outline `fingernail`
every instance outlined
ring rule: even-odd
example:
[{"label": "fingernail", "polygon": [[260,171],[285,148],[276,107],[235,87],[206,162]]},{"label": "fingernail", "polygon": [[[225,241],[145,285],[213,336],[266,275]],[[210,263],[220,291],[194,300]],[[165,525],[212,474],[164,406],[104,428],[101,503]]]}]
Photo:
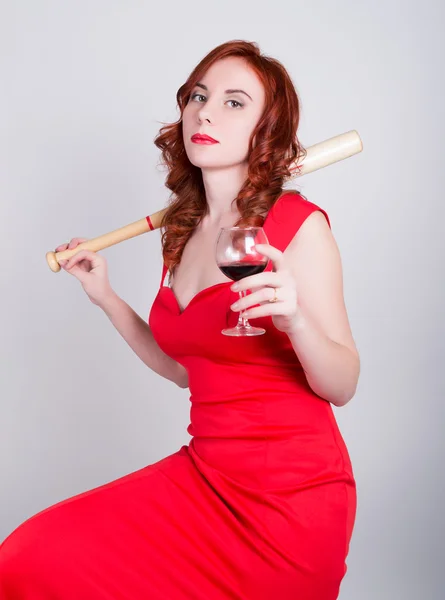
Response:
[{"label": "fingernail", "polygon": [[235,309],[239,308],[239,302],[234,302],[236,303],[232,304],[231,308],[234,310],[237,310]]},{"label": "fingernail", "polygon": [[239,287],[239,285],[238,284],[234,284],[231,286],[231,290],[233,291],[237,291]]}]

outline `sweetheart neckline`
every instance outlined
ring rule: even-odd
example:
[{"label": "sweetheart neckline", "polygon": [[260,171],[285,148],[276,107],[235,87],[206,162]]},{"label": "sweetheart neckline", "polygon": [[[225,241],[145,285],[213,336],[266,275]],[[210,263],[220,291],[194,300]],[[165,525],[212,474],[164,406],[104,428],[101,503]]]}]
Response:
[{"label": "sweetheart neckline", "polygon": [[[186,312],[188,308],[194,301],[197,298],[203,293],[210,290],[229,284],[233,284],[236,282],[232,280],[229,280],[225,282],[220,282],[204,288],[197,293],[192,298],[182,311],[177,298],[173,290],[170,286],[161,285],[160,289],[166,288],[166,289],[170,290],[171,294],[175,301],[176,306],[178,310],[178,317],[180,317]],[[279,200],[288,194],[284,193],[272,206],[268,212],[264,220],[262,227],[266,233],[266,224],[268,224],[270,218]],[[269,259],[264,271],[268,271],[272,265],[272,261]]]},{"label": "sweetheart neckline", "polygon": [[209,291],[216,288],[229,284],[233,284],[236,282],[232,280],[229,280],[225,282],[220,282],[204,288],[195,294],[188,303],[182,311],[175,293],[173,289],[169,286],[162,285],[160,289],[165,289],[170,291],[175,303],[178,310],[178,317],[182,316],[187,310],[192,303],[205,292]]}]

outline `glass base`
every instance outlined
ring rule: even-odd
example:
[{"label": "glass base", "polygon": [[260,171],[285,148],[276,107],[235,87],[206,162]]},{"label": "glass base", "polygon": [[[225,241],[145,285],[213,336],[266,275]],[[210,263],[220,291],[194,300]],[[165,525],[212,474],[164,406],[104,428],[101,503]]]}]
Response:
[{"label": "glass base", "polygon": [[267,331],[263,328],[255,327],[248,325],[244,326],[235,327],[227,329],[222,329],[221,333],[228,336],[233,336],[237,337],[246,336],[251,336],[262,335]]}]

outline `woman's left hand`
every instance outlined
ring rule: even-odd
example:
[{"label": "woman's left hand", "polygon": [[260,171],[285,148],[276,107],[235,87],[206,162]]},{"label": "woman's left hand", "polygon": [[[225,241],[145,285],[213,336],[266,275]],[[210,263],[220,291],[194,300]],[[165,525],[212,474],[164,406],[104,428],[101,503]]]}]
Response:
[{"label": "woman's left hand", "polygon": [[[284,266],[283,253],[278,249],[268,244],[256,244],[255,249],[258,253],[268,257],[273,262],[273,271],[264,272],[243,278],[231,286],[231,290],[237,292],[249,289],[253,292],[243,297],[230,306],[233,311],[245,311],[241,316],[249,319],[271,315],[273,323],[278,330],[286,333],[290,333],[296,330],[301,320],[301,315],[298,303],[297,285],[294,275]],[[269,302],[274,296],[278,299],[274,302]],[[257,305],[261,305],[253,308],[248,308]]]}]

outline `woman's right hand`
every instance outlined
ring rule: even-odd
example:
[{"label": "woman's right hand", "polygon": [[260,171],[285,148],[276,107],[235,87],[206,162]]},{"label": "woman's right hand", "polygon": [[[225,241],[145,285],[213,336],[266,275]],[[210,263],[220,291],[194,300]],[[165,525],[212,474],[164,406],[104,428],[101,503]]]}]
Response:
[{"label": "woman's right hand", "polygon": [[[84,290],[93,304],[101,306],[115,293],[109,282],[108,275],[108,269],[106,259],[97,253],[92,251],[83,249],[69,259],[58,260],[61,267],[80,281]],[[83,242],[87,241],[87,238],[72,238],[70,242],[58,246],[54,252],[59,252],[68,249],[73,249]]]}]

